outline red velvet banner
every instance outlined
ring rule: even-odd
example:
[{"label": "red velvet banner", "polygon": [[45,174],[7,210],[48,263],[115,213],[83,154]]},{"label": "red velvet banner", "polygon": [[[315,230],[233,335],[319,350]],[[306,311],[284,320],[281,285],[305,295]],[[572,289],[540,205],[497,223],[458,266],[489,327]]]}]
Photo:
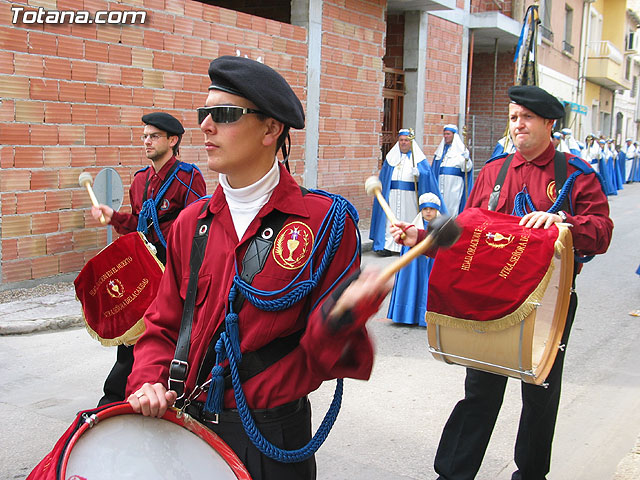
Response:
[{"label": "red velvet banner", "polygon": [[549,269],[559,231],[555,225],[547,229],[532,229],[517,225],[521,218],[477,208],[472,208],[463,211],[456,219],[463,231],[459,241],[449,249],[442,249],[437,252],[429,282],[427,307],[429,313],[427,319],[434,314],[459,319],[486,321],[501,319],[514,313],[540,285]]},{"label": "red velvet banner", "polygon": [[146,246],[140,233],[132,232],[119,238],[100,252],[86,264],[74,282],[77,297],[82,305],[84,316],[89,332],[106,346],[132,342],[145,330],[141,319],[147,308],[155,297],[163,271],[162,265]]}]

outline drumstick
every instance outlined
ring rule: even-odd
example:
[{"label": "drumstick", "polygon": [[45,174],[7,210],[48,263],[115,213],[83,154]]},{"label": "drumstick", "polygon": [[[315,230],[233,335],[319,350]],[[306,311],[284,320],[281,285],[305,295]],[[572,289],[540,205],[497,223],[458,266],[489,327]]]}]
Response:
[{"label": "drumstick", "polygon": [[380,275],[384,282],[392,278],[396,273],[407,265],[418,256],[423,254],[433,246],[444,247],[450,247],[458,240],[461,234],[461,228],[452,217],[442,215],[429,222],[428,236],[403,255],[383,269]]},{"label": "drumstick", "polygon": [[[387,202],[382,194],[382,185],[378,177],[374,176],[370,176],[365,182],[365,190],[368,195],[375,195],[376,199],[387,217],[392,225],[397,223],[398,221]],[[406,238],[404,231],[399,238],[403,239]]]},{"label": "drumstick", "polygon": [[391,210],[387,202],[382,194],[382,185],[378,177],[374,176],[370,176],[365,182],[365,190],[368,195],[375,195],[381,207],[389,220],[392,224],[396,224],[398,220],[397,219]]},{"label": "drumstick", "polygon": [[[99,203],[92,188],[92,184],[93,180],[91,174],[87,172],[84,172],[79,175],[79,185],[86,188],[90,197],[93,206],[99,207]],[[100,219],[100,223],[104,225],[107,224],[107,221],[103,214],[101,214]]]}]

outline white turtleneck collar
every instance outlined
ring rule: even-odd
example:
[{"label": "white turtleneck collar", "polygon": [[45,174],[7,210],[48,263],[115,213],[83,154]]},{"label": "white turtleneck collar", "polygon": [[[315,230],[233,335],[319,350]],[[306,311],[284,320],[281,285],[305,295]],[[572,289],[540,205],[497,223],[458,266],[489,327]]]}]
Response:
[{"label": "white turtleneck collar", "polygon": [[238,239],[241,240],[248,227],[262,207],[268,202],[273,191],[279,183],[280,178],[279,165],[276,158],[272,167],[265,176],[253,184],[242,188],[233,188],[229,185],[226,174],[219,173],[219,183],[223,190],[228,204]]}]

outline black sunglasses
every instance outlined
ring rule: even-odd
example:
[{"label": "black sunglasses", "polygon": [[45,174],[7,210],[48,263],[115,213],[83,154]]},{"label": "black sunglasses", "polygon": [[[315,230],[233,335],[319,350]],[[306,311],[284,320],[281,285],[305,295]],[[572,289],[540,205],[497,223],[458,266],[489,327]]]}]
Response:
[{"label": "black sunglasses", "polygon": [[198,123],[201,124],[210,114],[213,122],[225,124],[236,122],[245,114],[264,114],[261,111],[254,109],[230,105],[218,105],[220,106],[202,107],[197,108],[198,118]]}]

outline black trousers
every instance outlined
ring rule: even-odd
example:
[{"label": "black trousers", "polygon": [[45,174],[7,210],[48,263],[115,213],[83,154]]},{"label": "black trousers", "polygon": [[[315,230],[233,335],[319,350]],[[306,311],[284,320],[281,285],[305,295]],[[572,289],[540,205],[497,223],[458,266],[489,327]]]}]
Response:
[{"label": "black trousers", "polygon": [[103,387],[104,395],[98,403],[98,407],[115,402],[123,401],[125,396],[125,391],[128,377],[131,372],[134,360],[133,351],[133,346],[118,345],[116,362],[106,379]]},{"label": "black trousers", "polygon": [[[471,480],[475,478],[482,462],[502,404],[507,381],[507,377],[467,368],[465,383],[465,397],[454,408],[444,428],[436,454],[434,465],[439,480]],[[522,407],[514,457],[518,470],[513,473],[512,480],[545,480],[550,468],[551,450],[560,397],[563,365],[565,352],[560,349],[547,379],[548,388],[521,382]],[[563,345],[567,343],[577,307],[577,296],[572,292],[562,341]]]},{"label": "black trousers", "polygon": [[[262,454],[253,444],[244,429],[240,418],[236,410],[225,410],[224,416],[217,425],[212,423],[187,410],[191,415],[217,434],[236,454],[249,472],[253,480],[316,480],[316,468],[315,455],[301,462],[293,463],[283,463],[272,459]],[[308,398],[302,398],[294,410],[287,409],[287,413],[280,415],[272,415],[269,410],[264,416],[257,412],[253,415],[258,428],[265,438],[276,447],[286,450],[295,450],[303,447],[311,440],[311,407]]]}]

